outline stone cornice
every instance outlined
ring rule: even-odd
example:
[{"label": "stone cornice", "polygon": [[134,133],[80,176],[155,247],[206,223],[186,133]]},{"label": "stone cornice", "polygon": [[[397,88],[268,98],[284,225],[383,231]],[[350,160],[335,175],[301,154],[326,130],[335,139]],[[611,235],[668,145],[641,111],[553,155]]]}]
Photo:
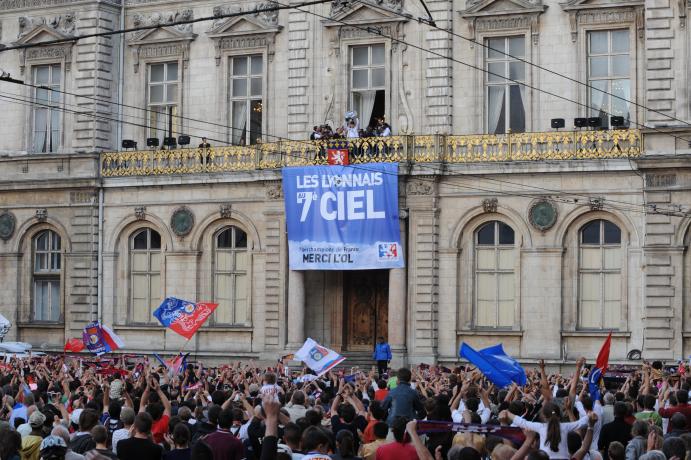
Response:
[{"label": "stone cornice", "polygon": [[38,0],[0,0],[0,11],[5,12],[15,10],[34,10],[42,8],[50,8],[62,6],[73,6],[83,4],[89,4],[98,3],[107,4],[113,6],[121,6],[121,0]]}]

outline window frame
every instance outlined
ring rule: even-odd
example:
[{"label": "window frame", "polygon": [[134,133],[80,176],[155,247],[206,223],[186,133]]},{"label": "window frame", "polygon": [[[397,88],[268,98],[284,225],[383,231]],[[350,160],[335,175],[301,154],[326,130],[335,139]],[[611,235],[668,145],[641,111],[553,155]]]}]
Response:
[{"label": "window frame", "polygon": [[[219,308],[223,307],[218,300],[217,281],[218,275],[230,275],[234,282],[233,294],[235,291],[238,275],[244,275],[246,279],[246,295],[247,321],[243,323],[237,322],[237,306],[235,303],[235,298],[232,300],[233,304],[228,306],[231,310],[232,321],[228,323],[219,321],[215,313],[210,317],[209,322],[210,326],[223,327],[251,327],[252,323],[252,308],[251,297],[252,252],[250,249],[250,237],[247,231],[243,228],[234,224],[226,224],[215,230],[211,235],[211,246],[212,250],[211,265],[211,275],[210,280],[211,286],[211,294],[214,302],[219,303]],[[227,271],[218,269],[218,255],[219,251],[231,253],[234,255],[233,262],[233,270]],[[231,230],[232,240],[232,248],[218,248],[218,237],[227,230]],[[247,255],[247,266],[243,273],[237,270],[236,261],[236,256],[238,252],[245,252]],[[242,231],[245,235],[245,248],[236,248],[236,230]]]},{"label": "window frame", "polygon": [[[50,102],[44,104],[48,107],[33,105],[29,112],[29,120],[31,128],[29,135],[29,143],[32,153],[61,153],[64,143],[63,134],[64,136],[64,99],[63,94],[65,82],[65,67],[62,62],[36,62],[30,66],[30,77],[33,85],[38,86],[37,79],[37,73],[39,68],[46,67],[49,69],[49,85],[44,85],[52,88],[49,92],[50,98]],[[46,109],[48,114],[46,121],[47,125],[45,133],[46,150],[39,150],[36,145],[37,124],[36,119],[38,109]],[[34,104],[39,104],[37,93],[40,88],[32,87],[30,90],[30,97]],[[51,149],[53,131],[57,131],[58,145]],[[53,123],[53,111],[57,111],[58,121],[57,119],[58,128],[54,130]],[[53,77],[56,68],[60,79],[58,84],[53,84]],[[58,94],[58,101],[54,104],[53,99],[54,94]]]},{"label": "window frame", "polygon": [[[265,141],[265,135],[267,119],[266,113],[267,101],[267,89],[268,75],[267,68],[269,64],[265,50],[243,50],[243,52],[228,54],[227,56],[225,72],[226,76],[226,85],[225,89],[226,93],[227,118],[229,127],[227,136],[229,144],[233,145],[244,146],[256,145]],[[261,58],[262,66],[261,80],[262,84],[261,95],[259,96],[261,107],[261,122],[260,133],[255,144],[251,142],[250,132],[251,130],[250,123],[251,111],[253,110],[251,102],[258,98],[251,95],[251,80],[260,74],[251,74],[251,58],[256,56]],[[246,103],[245,114],[247,121],[244,134],[245,138],[245,143],[233,144],[234,125],[235,121],[233,117],[233,103],[243,101]],[[243,58],[247,59],[248,65],[248,73],[237,78],[233,76],[234,59]],[[242,79],[242,76],[248,82],[246,96],[233,96],[232,91],[233,81]]]},{"label": "window frame", "polygon": [[[472,252],[472,296],[471,300],[472,310],[472,328],[476,330],[515,330],[519,322],[518,314],[519,296],[519,290],[517,284],[517,279],[520,255],[518,248],[518,236],[514,227],[508,223],[498,218],[493,218],[482,222],[475,226],[471,236]],[[478,315],[479,273],[486,273],[493,274],[495,279],[495,320],[493,325],[479,325]],[[499,326],[499,320],[500,311],[499,286],[498,278],[500,274],[509,274],[513,274],[513,320],[511,326]],[[482,269],[478,268],[479,255],[478,257],[479,248],[487,249],[492,248],[494,253],[495,269]],[[490,224],[494,226],[494,245],[478,244],[479,233],[481,229]],[[499,255],[500,251],[512,248],[513,254],[513,265],[511,269],[499,269]],[[513,244],[503,244],[499,242],[499,224],[505,225],[513,231]]]},{"label": "window frame", "polygon": [[[391,93],[392,89],[391,74],[391,46],[389,40],[373,41],[369,39],[356,40],[348,41],[342,44],[342,51],[347,58],[347,73],[345,77],[345,85],[346,93],[345,98],[346,108],[344,112],[351,110],[357,110],[360,124],[360,129],[366,129],[369,120],[363,120],[361,111],[355,107],[355,102],[354,93],[371,90],[376,92],[382,90],[384,91],[385,116],[391,112]],[[356,70],[364,70],[368,70],[368,87],[363,89],[355,90],[353,86],[353,72]],[[354,66],[353,61],[353,50],[360,47],[368,47],[368,64],[365,66]],[[384,65],[372,65],[372,46],[383,45],[384,55]],[[384,83],[383,87],[372,87],[371,83],[372,77],[372,70],[381,68],[384,70]]]},{"label": "window frame", "polygon": [[[624,243],[624,232],[619,224],[609,219],[598,217],[582,223],[577,230],[577,250],[576,293],[577,297],[576,310],[576,326],[578,331],[603,331],[608,330],[621,331],[621,320],[617,326],[605,325],[605,280],[607,274],[618,274],[620,278],[620,288],[619,311],[618,317],[622,317],[625,306],[625,293],[626,285],[625,281],[626,249]],[[583,274],[598,274],[600,291],[599,308],[601,313],[600,322],[600,327],[586,327],[582,326],[583,308],[582,304],[583,298]],[[597,248],[600,253],[600,269],[583,268],[583,246],[593,249]],[[582,243],[583,230],[595,221],[599,222],[599,243]],[[619,269],[605,269],[605,252],[606,248],[618,248],[620,252],[619,257]],[[620,233],[620,240],[618,244],[604,242],[604,233],[605,221],[617,227]]]},{"label": "window frame", "polygon": [[[530,85],[530,77],[531,73],[526,63],[519,60],[503,55],[499,58],[489,58],[489,40],[504,39],[504,50],[507,54],[511,54],[509,44],[510,38],[523,38],[524,50],[522,60],[529,61],[531,52],[532,42],[527,33],[512,33],[508,30],[501,33],[484,35],[480,38],[485,46],[479,46],[481,53],[481,64],[483,69],[481,78],[484,114],[483,118],[483,133],[501,135],[510,132],[529,132],[530,118],[529,88],[525,85]],[[504,87],[504,111],[505,127],[504,132],[490,133],[489,118],[489,91],[491,87]],[[524,80],[514,79],[525,84],[519,86],[505,78],[502,82],[489,82],[490,75],[486,72],[491,64],[503,62],[505,75],[510,76],[510,66],[511,62],[521,62],[523,66]],[[510,115],[511,111],[510,100],[510,90],[511,86],[518,86],[522,96],[524,113],[524,131],[514,131],[510,124]]]},{"label": "window frame", "polygon": [[[152,314],[149,315],[149,320],[144,322],[134,320],[134,275],[144,275],[147,279],[147,291],[150,314],[156,309],[158,305],[151,305],[154,294],[151,287],[151,276],[157,274],[159,278],[159,284],[158,303],[162,301],[164,293],[164,285],[163,270],[164,264],[163,239],[161,233],[157,229],[149,227],[140,227],[130,232],[126,247],[128,256],[127,263],[128,302],[127,315],[127,323],[131,325],[139,325],[146,326],[156,323]],[[151,257],[156,250],[151,248],[151,236],[152,232],[158,233],[160,240],[160,246],[157,250],[159,253],[159,266],[157,272],[152,270]],[[140,270],[134,271],[134,255],[137,253],[147,253],[147,270],[143,271]],[[134,240],[141,232],[147,232],[147,249],[134,249]]]},{"label": "window frame", "polygon": [[[591,27],[584,29],[583,38],[583,55],[585,60],[584,71],[584,79],[587,83],[585,94],[586,107],[581,108],[586,111],[587,117],[595,117],[592,106],[593,82],[600,81],[607,82],[606,94],[607,102],[605,110],[607,114],[602,121],[602,128],[610,129],[610,118],[613,114],[612,109],[612,82],[620,80],[628,79],[629,85],[629,95],[625,98],[631,101],[635,101],[637,92],[636,85],[636,59],[637,53],[635,29],[627,24],[609,24],[598,27]],[[629,72],[627,78],[611,76],[612,56],[619,56],[628,54]],[[591,55],[590,48],[592,33],[607,32],[608,48],[607,53],[602,53]],[[612,53],[612,32],[628,31],[628,43],[629,47],[627,53]],[[608,66],[607,77],[591,77],[591,57],[607,57]],[[628,127],[635,122],[636,108],[633,104],[628,103],[628,119],[624,117],[625,123],[624,127]]]},{"label": "window frame", "polygon": [[[64,286],[63,281],[64,259],[63,238],[58,232],[51,228],[44,228],[39,230],[32,235],[30,240],[31,254],[30,262],[31,266],[30,303],[30,321],[45,324],[57,324],[63,321]],[[57,319],[45,319],[37,317],[37,305],[36,286],[37,282],[42,282],[57,283],[58,289],[58,303],[57,308],[58,312]],[[46,255],[48,260],[48,265],[52,266],[52,257],[57,256],[59,263],[59,268],[55,269],[39,270],[36,268],[38,254]],[[48,249],[39,251],[37,247],[38,240],[43,234],[48,234]],[[52,249],[54,237],[58,239],[59,247],[56,249]],[[50,312],[54,311],[51,297]]]},{"label": "window frame", "polygon": [[[183,79],[184,66],[182,60],[175,58],[165,58],[160,60],[146,62],[143,74],[145,91],[145,102],[147,111],[146,126],[144,129],[146,138],[158,137],[159,141],[159,148],[163,146],[163,139],[168,136],[168,124],[166,123],[163,136],[154,135],[155,126],[151,116],[161,116],[168,117],[168,107],[175,107],[176,109],[173,115],[172,131],[171,136],[177,138],[183,131],[182,107],[183,107]],[[174,104],[169,103],[165,100],[159,103],[151,103],[151,87],[161,85],[164,87],[164,100],[168,93],[168,86],[173,84],[177,85],[176,100]],[[152,67],[157,65],[164,65],[164,79],[160,82],[151,82]],[[168,70],[168,65],[176,63],[178,67],[176,80],[167,80]],[[165,113],[160,112],[161,108],[166,109]]]}]

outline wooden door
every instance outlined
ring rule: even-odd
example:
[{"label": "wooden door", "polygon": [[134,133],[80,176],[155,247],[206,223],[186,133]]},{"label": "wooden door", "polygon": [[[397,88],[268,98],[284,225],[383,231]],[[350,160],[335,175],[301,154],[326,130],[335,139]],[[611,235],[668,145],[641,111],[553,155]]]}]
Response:
[{"label": "wooden door", "polygon": [[367,270],[365,271],[344,271],[344,278],[345,336],[343,341],[348,351],[369,351],[373,350],[376,339],[380,335],[387,338],[388,332],[388,270]]}]

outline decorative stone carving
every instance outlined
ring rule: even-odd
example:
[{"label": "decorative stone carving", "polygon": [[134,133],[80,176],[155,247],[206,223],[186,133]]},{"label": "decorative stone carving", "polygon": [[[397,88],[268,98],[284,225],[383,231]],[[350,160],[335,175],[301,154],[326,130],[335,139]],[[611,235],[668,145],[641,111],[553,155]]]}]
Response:
[{"label": "decorative stone carving", "polygon": [[[49,7],[54,7],[62,5],[72,4],[77,2],[77,0],[0,0],[0,11],[5,12],[9,10],[24,9],[35,9]],[[121,0],[108,0],[105,2],[117,5],[121,5]],[[128,3],[129,3],[133,0],[129,0]]]},{"label": "decorative stone carving", "polygon": [[66,13],[66,14],[49,17],[43,17],[21,16],[18,18],[19,26],[19,31],[18,38],[20,39],[41,26],[46,26],[66,36],[73,36],[75,31],[76,21],[76,17],[74,13]]},{"label": "decorative stone carving", "polygon": [[[333,17],[337,16],[346,11],[353,9],[357,5],[361,3],[353,0],[332,0],[331,5],[331,9],[330,16]],[[385,8],[399,12],[402,10],[402,0],[375,0],[373,3],[383,6]]]},{"label": "decorative stone carving", "polygon": [[[176,11],[155,12],[147,14],[137,13],[133,16],[133,27],[160,26],[165,26],[176,30],[184,34],[192,34],[192,24],[180,24],[170,25],[177,22],[184,21],[193,19],[193,9],[184,9]],[[132,36],[134,40],[146,35],[151,31],[143,30],[144,31],[134,32]]]},{"label": "decorative stone carving", "polygon": [[283,194],[282,187],[280,183],[276,183],[278,184],[274,184],[267,186],[266,193],[266,195],[267,199],[272,200],[278,200],[282,198]]},{"label": "decorative stone carving", "polygon": [[498,203],[498,199],[496,198],[487,198],[482,200],[482,202],[483,212],[488,213],[493,213],[497,212]]},{"label": "decorative stone carving", "polygon": [[222,218],[227,219],[231,218],[232,211],[232,207],[231,203],[224,203],[226,204],[221,204],[220,207],[219,211]]},{"label": "decorative stone carving", "polygon": [[577,39],[579,29],[584,26],[599,25],[618,25],[635,24],[638,33],[638,37],[642,39],[644,36],[645,22],[643,1],[638,5],[631,5],[629,4],[625,7],[618,7],[616,3],[592,5],[585,0],[571,0],[561,4],[563,10],[569,13],[569,20],[571,32],[571,39],[574,43]]},{"label": "decorative stone carving", "polygon": [[47,209],[45,208],[40,208],[35,210],[35,218],[40,222],[45,222],[47,219]]},{"label": "decorative stone carving", "polygon": [[[254,11],[253,17],[268,26],[274,27],[278,25],[278,10],[267,10],[278,5],[277,4],[269,1],[257,4],[253,8],[247,7],[244,11],[249,12]],[[238,14],[243,12],[243,8],[239,5],[221,5],[213,8],[213,16],[219,18],[214,21],[212,28],[213,29],[226,22],[229,18],[220,17],[232,14]]]},{"label": "decorative stone carving", "polygon": [[424,181],[417,180],[408,183],[406,188],[407,194],[412,195],[429,195],[432,193],[433,187],[431,183]]},{"label": "decorative stone carving", "polygon": [[603,209],[604,203],[604,198],[600,197],[593,197],[589,199],[589,206],[591,211],[599,211]]},{"label": "decorative stone carving", "polygon": [[134,208],[134,214],[136,219],[139,220],[145,220],[146,216],[146,207],[142,206],[138,206]]},{"label": "decorative stone carving", "polygon": [[7,240],[11,238],[14,232],[16,225],[16,219],[13,213],[6,211],[0,213],[0,239]]},{"label": "decorative stone carving", "polygon": [[189,234],[194,226],[194,215],[190,209],[183,206],[174,211],[171,217],[170,225],[173,232],[179,237],[183,237]]},{"label": "decorative stone carving", "polygon": [[550,200],[544,199],[540,199],[531,205],[528,213],[529,221],[533,227],[543,232],[553,227],[557,220],[558,212],[554,204]]},{"label": "decorative stone carving", "polygon": [[[509,31],[526,30],[530,33],[533,44],[537,46],[539,39],[539,17],[546,10],[547,6],[543,4],[542,0],[513,0],[509,3],[503,3],[496,9],[494,3],[500,4],[501,0],[471,0],[465,11],[461,11],[461,16],[469,21],[470,38],[474,40],[477,32]],[[506,8],[507,4],[512,6]]]}]

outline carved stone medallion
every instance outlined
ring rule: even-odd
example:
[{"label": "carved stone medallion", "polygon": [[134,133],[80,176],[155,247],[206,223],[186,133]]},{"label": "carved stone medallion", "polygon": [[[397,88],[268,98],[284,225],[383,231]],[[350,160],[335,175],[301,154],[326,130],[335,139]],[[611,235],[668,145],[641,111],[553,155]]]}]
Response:
[{"label": "carved stone medallion", "polygon": [[12,237],[15,229],[16,223],[16,218],[10,211],[5,211],[0,214],[0,239],[7,240]]},{"label": "carved stone medallion", "polygon": [[541,199],[532,204],[529,210],[529,220],[532,226],[541,231],[545,231],[551,228],[556,222],[558,213],[556,208],[552,202],[545,199]]},{"label": "carved stone medallion", "polygon": [[193,213],[187,207],[182,207],[175,210],[172,215],[171,220],[171,228],[176,235],[182,237],[188,235],[191,231],[194,225],[194,217]]}]

